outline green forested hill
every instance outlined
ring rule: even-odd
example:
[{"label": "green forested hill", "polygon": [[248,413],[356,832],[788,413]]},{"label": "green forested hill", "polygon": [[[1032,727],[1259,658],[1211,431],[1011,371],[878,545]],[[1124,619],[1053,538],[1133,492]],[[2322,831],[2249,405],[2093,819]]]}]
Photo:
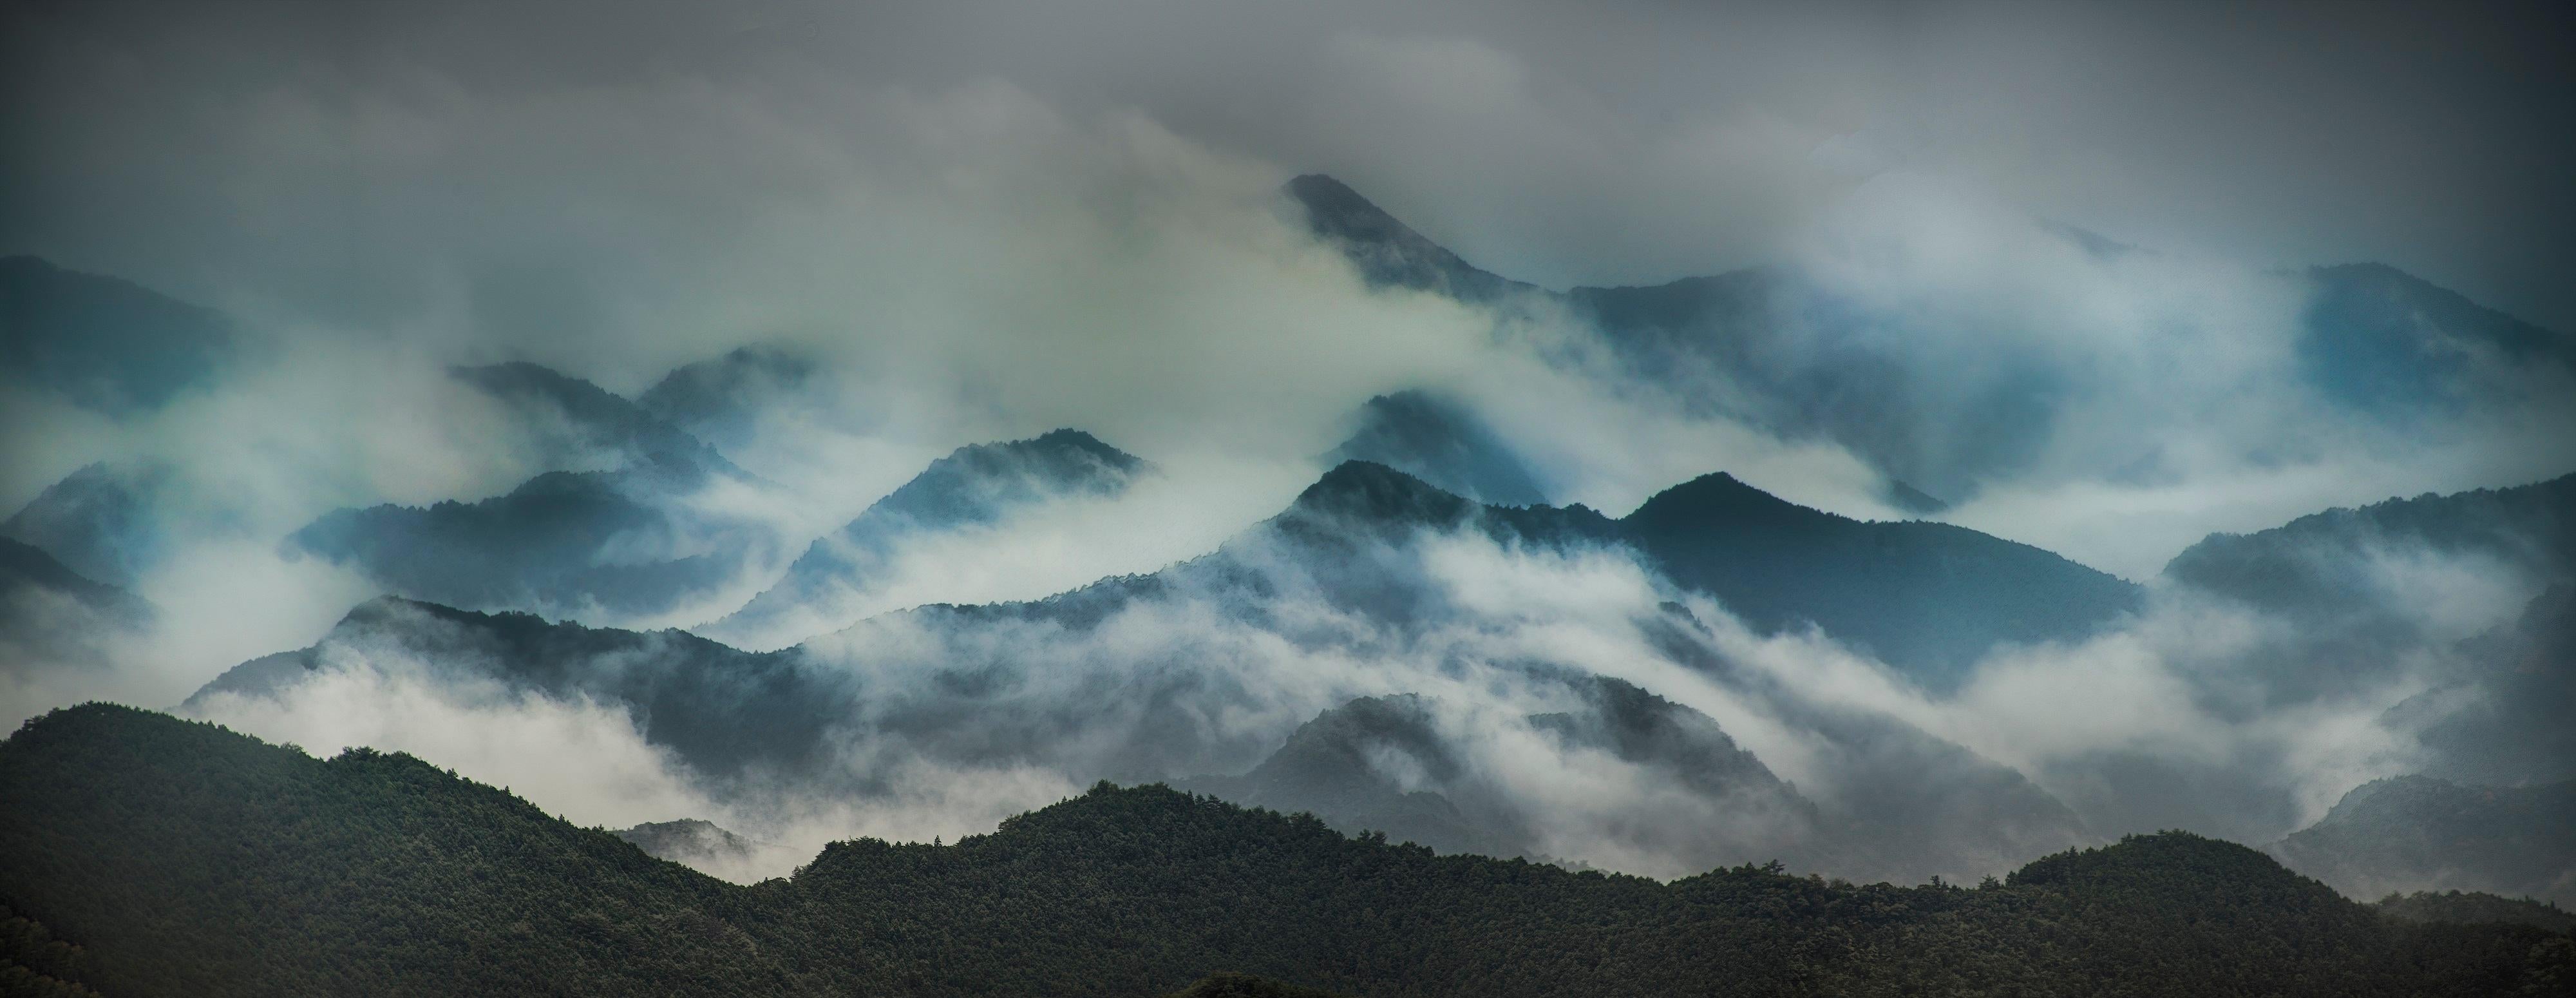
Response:
[{"label": "green forested hill", "polygon": [[516,798],[406,756],[354,751],[325,762],[207,725],[98,704],[35,719],[0,748],[0,903],[83,951],[81,982],[107,995],[694,994],[1157,995],[1223,971],[1356,996],[1726,994],[2489,995],[2576,977],[2569,938],[2533,926],[2417,924],[2382,917],[2239,846],[2173,833],[2048,858],[1990,886],[1858,887],[1758,868],[1727,869],[1669,884],[1429,851],[1156,787],[1101,788],[948,846],[837,842],[790,879],[739,888],[652,858],[604,831],[575,828]]}]

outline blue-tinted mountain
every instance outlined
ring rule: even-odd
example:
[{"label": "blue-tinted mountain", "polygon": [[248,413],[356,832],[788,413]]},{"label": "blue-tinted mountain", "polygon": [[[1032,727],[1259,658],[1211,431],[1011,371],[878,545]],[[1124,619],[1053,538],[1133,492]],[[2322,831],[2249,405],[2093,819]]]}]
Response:
[{"label": "blue-tinted mountain", "polygon": [[2385,600],[2366,564],[2375,556],[2416,554],[2488,560],[2503,570],[2528,573],[2543,584],[2576,581],[2576,474],[2529,485],[2392,499],[2361,508],[2339,508],[2303,516],[2281,526],[2247,534],[2213,534],[2180,553],[2163,570],[2168,578],[2275,612],[2330,617],[2377,606]]},{"label": "blue-tinted mountain", "polygon": [[1421,390],[1409,390],[1371,398],[1361,409],[1354,433],[1326,457],[1334,464],[1352,460],[1369,461],[1395,468],[1451,493],[1489,505],[1531,506],[1547,504],[1548,499],[1534,472],[1503,437],[1462,405]]},{"label": "blue-tinted mountain", "polygon": [[688,501],[697,491],[720,482],[758,482],[702,441],[587,381],[524,362],[455,369],[454,375],[526,414],[531,421],[564,433],[554,444],[565,461],[606,454],[615,464],[606,470],[544,472],[500,496],[415,507],[390,504],[332,511],[287,538],[287,549],[353,566],[393,593],[463,608],[535,610],[560,615],[653,616],[707,597],[735,578],[752,557],[776,542],[763,524],[699,512]]},{"label": "blue-tinted mountain", "polygon": [[41,548],[82,576],[121,586],[129,586],[159,562],[165,545],[162,529],[154,505],[169,475],[157,466],[127,466],[93,462],[42,491],[33,501],[0,523],[0,536]]},{"label": "blue-tinted mountain", "polygon": [[1133,996],[1170,992],[1222,969],[1351,994],[1694,995],[1834,994],[2457,995],[2539,993],[2576,967],[2564,937],[2532,925],[2423,923],[2382,917],[2244,847],[2174,832],[2040,858],[1990,886],[1859,887],[1747,864],[1667,883],[1405,847],[1378,836],[1347,837],[1312,819],[1238,807],[1157,787],[1101,787],[949,845],[834,842],[790,878],[737,887],[655,859],[604,830],[577,828],[511,795],[408,756],[355,748],[325,762],[211,726],[104,704],[47,714],[0,747],[0,892],[54,937],[85,949],[78,979],[106,994],[212,996],[298,994],[822,995],[833,994]]},{"label": "blue-tinted mountain", "polygon": [[2463,890],[2576,904],[2576,780],[2524,787],[2471,787],[2422,775],[2375,780],[2351,791],[2319,821],[2266,848],[2287,866],[2357,897],[2377,898],[2392,892],[2420,890]]},{"label": "blue-tinted mountain", "polygon": [[0,679],[18,679],[35,670],[96,668],[108,664],[100,643],[151,625],[156,612],[150,603],[131,592],[81,576],[40,549],[0,537]]},{"label": "blue-tinted mountain", "polygon": [[0,537],[0,600],[13,602],[21,593],[32,591],[56,595],[77,605],[137,623],[149,618],[151,611],[149,605],[129,591],[81,576],[42,549]]},{"label": "blue-tinted mountain", "polygon": [[33,256],[0,257],[0,376],[25,388],[58,392],[77,405],[113,416],[158,408],[185,389],[204,383],[233,352],[237,333],[222,315],[116,278],[70,271]]},{"label": "blue-tinted mountain", "polygon": [[[1343,251],[1372,283],[1442,293],[1470,302],[1495,302],[1515,293],[1550,297],[1589,321],[1629,375],[1668,390],[1695,408],[1752,423],[1787,439],[1830,439],[1909,487],[1957,501],[1972,497],[1982,482],[2011,474],[2035,460],[2054,431],[2060,409],[2085,389],[2042,357],[1999,358],[1972,383],[1920,384],[1905,363],[1874,345],[1913,339],[1915,317],[1868,308],[1786,266],[1761,266],[1647,286],[1577,287],[1557,295],[1474,268],[1331,178],[1310,176],[1291,181],[1288,193],[1308,206],[1311,230]],[[2361,263],[2277,275],[2310,295],[2294,348],[2303,381],[2356,415],[2404,427],[2432,418],[2530,402],[2576,375],[2576,339],[2477,305],[2457,293],[2383,265]],[[2066,226],[2045,228],[2096,258],[2138,252]],[[2135,467],[2152,472],[2157,457],[2150,452]]]},{"label": "blue-tinted mountain", "polygon": [[2383,264],[2351,264],[2311,268],[2304,274],[2314,293],[2304,318],[2296,355],[2311,384],[2353,412],[2393,422],[2444,414],[2472,406],[2490,388],[2492,369],[2553,369],[2563,374],[2576,374],[2576,340],[2477,304],[2460,294]]},{"label": "blue-tinted mountain", "polygon": [[1492,301],[1513,293],[1537,291],[1533,286],[1507,280],[1473,266],[1379,208],[1340,181],[1326,175],[1308,174],[1291,179],[1285,192],[1303,208],[1312,231],[1335,244],[1355,263],[1363,279],[1376,287],[1394,287],[1442,294],[1468,301]]},{"label": "blue-tinted mountain", "polygon": [[[2576,587],[2576,474],[2530,485],[2388,500],[2367,507],[2326,510],[2253,534],[2214,534],[2180,553],[2163,570],[2169,581],[2296,623],[2298,644],[2272,650],[2266,672],[2277,696],[2297,698],[2400,667],[2387,649],[2418,646],[2439,636],[2428,632],[2421,611],[2426,583],[2409,574],[2448,569],[2545,595],[2528,605],[2519,624],[2511,620],[2458,654],[2478,667],[2456,682],[2480,688],[2464,715],[2501,723],[2513,714],[2528,744],[2562,741],[2548,732],[2564,726],[2541,717],[2576,705],[2576,641],[2564,637],[2576,614],[2544,594],[2556,587]],[[2576,765],[2553,766],[2554,774],[2475,766],[2463,755],[2446,774],[2487,782],[2576,777]],[[2421,713],[2438,701],[2458,702],[2456,688],[2420,700],[2406,710]],[[2502,745],[2488,733],[2471,736],[2469,743]],[[2500,697],[2507,688],[2523,691],[2519,697]]]},{"label": "blue-tinted mountain", "polygon": [[778,581],[735,613],[702,629],[714,636],[757,636],[803,620],[801,637],[834,630],[856,621],[845,605],[880,583],[904,540],[928,534],[999,524],[1017,513],[1051,501],[1117,496],[1151,468],[1146,462],[1076,429],[1058,429],[1034,438],[962,447],[939,459],[832,534],[813,542]]},{"label": "blue-tinted mountain", "polygon": [[[1042,600],[978,606],[930,606],[882,616],[796,647],[758,657],[712,642],[384,602],[360,609],[311,651],[246,663],[191,701],[201,709],[217,694],[289,695],[311,668],[432,663],[465,679],[489,671],[513,688],[627,708],[646,739],[703,774],[823,772],[814,765],[834,739],[862,738],[944,765],[1072,767],[1075,778],[1159,779],[1254,770],[1281,749],[1275,733],[1206,723],[1208,718],[1269,707],[1276,692],[1191,637],[1207,627],[1310,654],[1367,659],[1491,624],[1426,575],[1425,538],[1477,532],[1529,552],[1606,553],[1724,587],[1746,578],[1714,562],[1774,559],[1853,574],[1853,592],[1883,587],[1925,614],[1936,589],[1965,621],[2012,620],[2014,572],[2052,573],[2055,599],[2079,600],[2095,573],[1957,528],[1857,523],[1793,507],[1726,480],[1679,488],[1620,521],[1580,507],[1484,507],[1382,466],[1352,461],[1324,476],[1284,511],[1206,555],[1153,574],[1111,579]],[[2019,774],[1895,719],[1803,704],[1762,673],[1710,651],[1714,637],[1676,605],[1639,624],[1674,662],[1730,686],[1826,744],[1839,782],[1868,789],[1831,817],[1861,830],[1828,843],[1841,869],[1884,876],[1997,869],[1993,862],[2091,840],[2074,814]],[[1522,722],[1562,753],[1601,752],[1758,829],[1640,830],[1638,842],[1672,854],[1741,857],[1745,842],[1795,840],[1811,818],[1705,717],[1545,661],[1513,665],[1534,685],[1590,707]],[[1501,790],[1469,781],[1426,788],[1474,820],[1469,838],[1440,838],[1437,801],[1352,787],[1362,797],[1294,801],[1294,806],[1371,815],[1414,814],[1422,834],[1449,848],[1532,849]],[[2115,580],[2085,612],[2059,620],[2073,637],[2120,614],[2131,594]],[[1194,623],[1171,640],[1142,640],[1113,624],[1129,614],[1177,614]],[[1240,786],[1299,789],[1302,749]],[[1329,745],[1350,726],[1333,721],[1295,744]],[[1828,631],[1867,606],[1820,605]]]},{"label": "blue-tinted mountain", "polygon": [[533,363],[513,362],[451,368],[451,375],[532,416],[550,416],[572,432],[571,445],[617,454],[626,465],[651,469],[658,474],[682,478],[712,474],[748,477],[712,447],[642,406],[607,391],[590,382]]},{"label": "blue-tinted mountain", "polygon": [[720,447],[739,446],[748,442],[756,412],[764,405],[803,386],[814,374],[814,365],[808,358],[781,348],[757,345],[737,348],[720,356],[678,367],[635,399],[637,406],[658,419]]}]

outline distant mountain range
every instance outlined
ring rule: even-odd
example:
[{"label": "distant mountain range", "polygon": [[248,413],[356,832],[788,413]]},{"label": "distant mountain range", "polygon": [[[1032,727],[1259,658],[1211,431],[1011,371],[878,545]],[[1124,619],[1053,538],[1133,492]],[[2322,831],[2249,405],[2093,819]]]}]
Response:
[{"label": "distant mountain range", "polygon": [[708,597],[743,571],[746,560],[779,544],[765,524],[704,510],[691,499],[719,483],[753,486],[758,481],[708,445],[628,400],[541,366],[522,362],[454,370],[454,375],[512,407],[533,424],[560,430],[551,440],[562,462],[607,460],[608,470],[544,472],[503,495],[473,502],[443,502],[427,507],[388,505],[333,511],[286,538],[287,549],[355,567],[393,592],[461,607],[540,610],[559,615],[653,616]]},{"label": "distant mountain range", "polygon": [[57,393],[78,406],[115,417],[161,408],[176,396],[211,379],[240,349],[238,333],[222,315],[116,278],[76,272],[30,256],[0,257],[0,381],[22,390]]},{"label": "distant mountain range", "polygon": [[1152,468],[1147,463],[1080,430],[1059,429],[1032,439],[962,447],[941,458],[834,533],[817,540],[789,566],[784,576],[738,611],[698,630],[711,636],[759,645],[785,643],[847,627],[859,618],[851,606],[871,589],[882,585],[904,543],[921,537],[1001,524],[1014,515],[1053,501],[1115,497]]},{"label": "distant mountain range", "polygon": [[[1418,810],[1420,840],[1447,850],[1543,851],[1508,815],[1528,802],[1442,767],[1441,733],[1402,719],[1406,700],[1363,700],[1324,713],[1281,749],[1258,731],[1208,731],[1192,718],[1272,695],[1263,689],[1226,691],[1183,643],[1129,647],[1110,684],[1050,698],[1021,692],[1051,674],[1083,673],[1086,643],[1121,615],[1188,614],[1319,651],[1480,624],[1420,580],[1423,539],[1462,533],[1532,550],[1607,551],[1755,612],[1774,627],[1854,627],[1862,640],[1896,632],[1865,629],[1880,616],[1959,621],[1928,644],[1895,644],[1891,660],[1920,667],[1927,683],[1955,679],[1944,653],[1973,656],[1976,641],[2074,640],[2134,606],[2133,587],[2032,549],[1939,524],[1864,524],[1792,506],[1717,475],[1667,492],[1620,521],[1580,508],[1480,506],[1382,466],[1352,461],[1327,474],[1285,511],[1196,561],[1023,604],[925,608],[886,616],[779,653],[752,654],[677,632],[642,634],[388,600],[360,607],[311,650],[249,662],[213,682],[190,703],[204,709],[219,695],[286,696],[314,668],[426,669],[500,680],[513,690],[625,706],[642,734],[721,787],[763,772],[844,781],[828,767],[834,733],[897,739],[908,753],[954,765],[1071,765],[1082,778],[1164,779],[1228,771],[1226,760],[1271,756],[1242,777],[1211,777],[1199,785],[1274,806],[1316,811],[1353,830]],[[1678,606],[1640,625],[1690,667],[1739,684],[1840,748],[1845,779],[1876,788],[1831,809],[1829,823],[1707,718],[1634,687],[1532,663],[1530,681],[1558,689],[1582,709],[1518,722],[1568,753],[1599,752],[1679,779],[1682,794],[1719,819],[1671,834],[1643,832],[1661,848],[1733,861],[1790,856],[1851,871],[1974,870],[1984,855],[2041,853],[2087,840],[2080,820],[2019,775],[1891,719],[1799,706],[1705,647],[1705,629]],[[1306,604],[1347,614],[1384,634],[1317,630]],[[1421,780],[1388,790],[1389,745],[1412,755]],[[1018,452],[969,450],[951,468],[974,467]],[[897,511],[941,493],[926,489],[889,498]],[[1050,435],[1054,446],[1100,446],[1079,435]]]},{"label": "distant mountain range", "polygon": [[[1988,886],[1858,887],[1745,866],[1666,883],[1477,857],[1450,857],[1159,788],[1100,788],[949,846],[835,842],[791,878],[741,888],[705,877],[410,757],[355,750],[325,762],[209,726],[103,704],[54,712],[0,742],[0,878],[40,973],[121,996],[346,993],[1155,995],[1221,970],[1350,993],[1668,994],[2035,993],[2487,994],[2550,986],[2576,967],[2563,936],[2530,924],[2453,925],[2382,917],[2241,847],[2173,832],[2041,859]],[[82,947],[82,960],[50,959],[53,940]]]},{"label": "distant mountain range", "polygon": [[2401,891],[2469,891],[2576,904],[2576,812],[2576,780],[2521,788],[2464,786],[2429,777],[2411,776],[2376,780],[2351,791],[2319,822],[2265,848],[2290,868],[2323,881],[2354,897],[2375,897]]},{"label": "distant mountain range", "polygon": [[[1933,391],[1880,346],[1919,339],[1918,317],[1874,311],[1791,266],[1769,265],[1639,287],[1578,287],[1556,293],[1479,269],[1327,175],[1291,179],[1285,194],[1304,208],[1313,234],[1342,250],[1368,284],[1443,294],[1469,303],[1510,305],[1516,298],[1547,302],[1586,322],[1629,375],[1710,411],[1741,419],[1790,439],[1832,439],[1885,474],[1899,508],[1926,511],[1973,497],[1982,481],[2007,477],[2035,458],[2075,385],[2037,360],[1990,360],[1975,382],[1938,386],[1940,391],[1970,393],[1936,421],[1924,401]],[[2298,379],[2359,418],[2394,425],[2562,387],[2576,372],[2576,340],[2477,305],[2460,295],[2382,264],[2319,267],[2276,277],[2309,295],[2294,347]],[[2056,234],[2098,258],[2113,248],[2101,237],[2058,226]],[[2133,471],[2151,474],[2160,458],[2150,449]]]}]

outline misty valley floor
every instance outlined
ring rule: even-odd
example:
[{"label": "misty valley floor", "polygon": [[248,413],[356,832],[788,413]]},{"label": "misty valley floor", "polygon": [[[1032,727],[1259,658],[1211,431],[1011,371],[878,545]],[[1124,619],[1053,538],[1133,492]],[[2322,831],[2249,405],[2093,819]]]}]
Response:
[{"label": "misty valley floor", "polygon": [[[790,877],[741,887],[717,881],[409,756],[354,749],[325,762],[203,723],[94,704],[44,715],[0,745],[0,897],[13,919],[5,972],[19,993],[76,994],[62,978],[110,995],[493,994],[1164,994],[1221,971],[1358,995],[1910,994],[2433,995],[2560,993],[2576,976],[2576,939],[2532,924],[2410,922],[2353,902],[2245,847],[2175,832],[2037,859],[1998,883],[1858,886],[1751,865],[1668,882],[1432,851],[1154,786],[1099,788],[949,845],[836,842]],[[1207,993],[1261,986],[1214,981]]]}]

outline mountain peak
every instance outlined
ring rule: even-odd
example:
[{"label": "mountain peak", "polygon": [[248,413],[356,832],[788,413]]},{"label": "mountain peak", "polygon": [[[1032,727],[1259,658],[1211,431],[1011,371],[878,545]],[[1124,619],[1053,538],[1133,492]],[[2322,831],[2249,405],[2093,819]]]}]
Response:
[{"label": "mountain peak", "polygon": [[1292,512],[1343,516],[1361,520],[1430,523],[1450,523],[1468,514],[1477,505],[1386,465],[1364,460],[1346,460],[1332,468],[1300,494],[1291,507]]},{"label": "mountain peak", "polygon": [[1337,179],[1321,174],[1307,174],[1291,179],[1284,190],[1307,210],[1310,229],[1318,236],[1335,242],[1372,287],[1400,287],[1443,294],[1465,301],[1490,301],[1512,290],[1531,287],[1479,269],[1395,218]]},{"label": "mountain peak", "polygon": [[1750,485],[1724,472],[1714,472],[1668,488],[1651,497],[1625,519],[1642,524],[1672,523],[1676,521],[1724,518],[1783,524],[1832,519],[1832,515],[1791,503]]}]

